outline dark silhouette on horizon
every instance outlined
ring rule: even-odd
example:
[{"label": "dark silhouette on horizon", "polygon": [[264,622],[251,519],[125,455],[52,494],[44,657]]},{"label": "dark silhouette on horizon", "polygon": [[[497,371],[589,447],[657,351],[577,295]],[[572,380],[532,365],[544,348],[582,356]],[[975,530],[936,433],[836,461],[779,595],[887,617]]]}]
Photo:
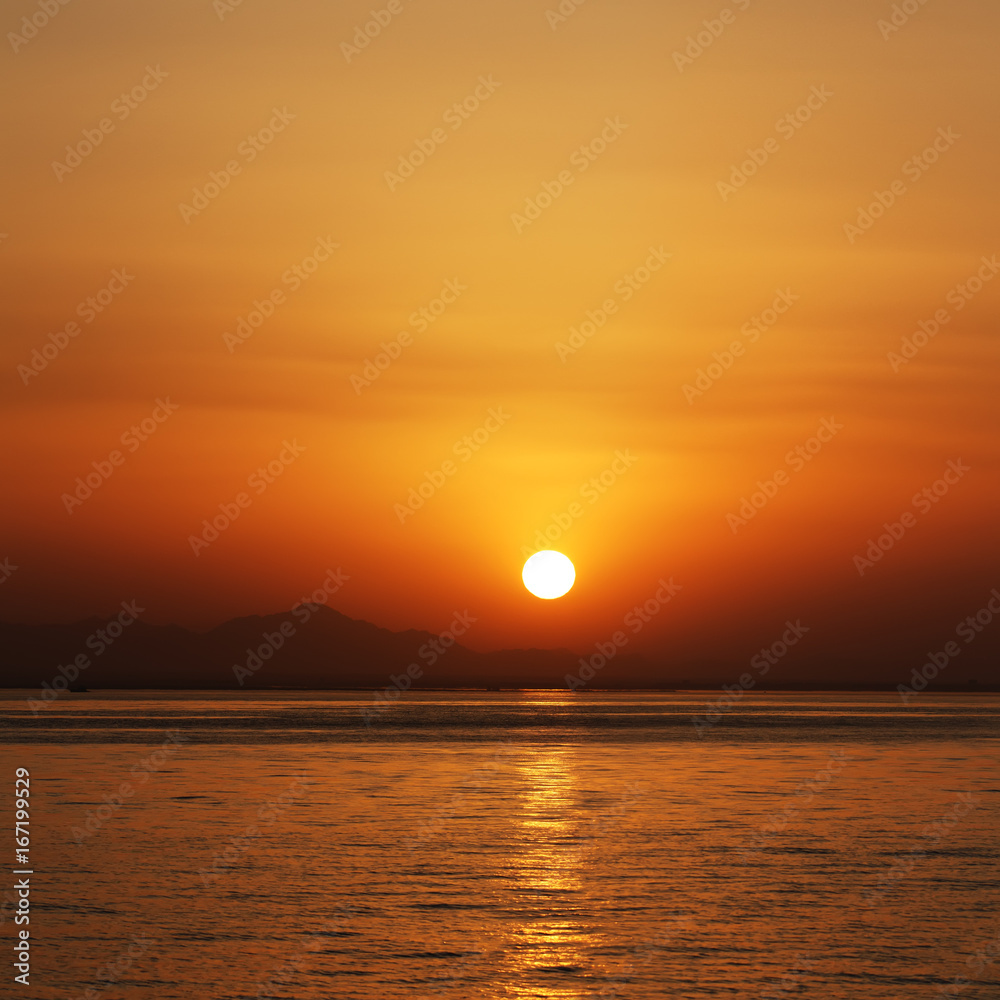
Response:
[{"label": "dark silhouette on horizon", "polygon": [[[151,625],[132,615],[125,605],[112,619],[96,617],[72,624],[34,625],[0,623],[0,687],[71,690],[75,689],[189,689],[218,690],[396,688],[545,688],[591,690],[614,688],[704,689],[738,685],[748,675],[746,662],[678,661],[620,652],[597,670],[583,669],[594,657],[562,649],[509,649],[480,653],[461,645],[462,614],[452,622],[455,632],[393,631],[350,618],[324,605],[301,605],[283,613],[235,618],[202,633],[174,625]],[[833,670],[822,661],[783,662],[749,689],[757,691],[784,689],[895,689],[899,683],[911,683],[911,664],[888,663],[877,672]],[[1000,689],[1000,667],[971,658],[958,662],[925,687],[929,690],[984,691]],[[583,675],[587,683],[567,683]]]}]

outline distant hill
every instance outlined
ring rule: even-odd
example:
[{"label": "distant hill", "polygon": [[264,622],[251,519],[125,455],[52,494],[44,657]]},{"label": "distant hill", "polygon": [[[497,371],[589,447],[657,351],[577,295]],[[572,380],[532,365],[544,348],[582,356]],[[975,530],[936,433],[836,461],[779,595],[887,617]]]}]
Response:
[{"label": "distant hill", "polygon": [[[581,676],[581,656],[568,650],[512,649],[479,654],[455,641],[447,649],[437,634],[415,630],[395,632],[344,615],[324,605],[301,605],[280,614],[235,618],[201,634],[175,625],[150,625],[123,612],[118,619],[95,618],[69,625],[24,625],[0,623],[0,687],[27,688],[78,686],[96,689],[218,689],[481,688],[567,688],[567,675]],[[586,677],[588,688],[718,688],[748,676],[746,663],[670,662],[620,652],[600,670]],[[864,664],[814,663],[808,669],[777,667],[756,689],[892,689],[910,678],[912,659],[896,665],[887,660],[874,671]],[[936,690],[987,691],[1000,689],[1000,673],[994,664],[967,662],[954,667],[929,687]]]},{"label": "distant hill", "polygon": [[60,673],[77,685],[95,688],[257,689],[283,687],[314,689],[386,687],[398,677],[398,687],[564,687],[564,675],[575,668],[578,656],[566,650],[516,650],[479,654],[456,642],[446,649],[436,634],[414,630],[394,632],[346,616],[324,605],[302,605],[285,613],[232,619],[203,634],[175,626],[150,625],[140,620],[126,624],[116,637],[108,633],[108,620],[95,618],[70,625],[28,625],[0,624],[0,686],[30,688],[51,684]]}]

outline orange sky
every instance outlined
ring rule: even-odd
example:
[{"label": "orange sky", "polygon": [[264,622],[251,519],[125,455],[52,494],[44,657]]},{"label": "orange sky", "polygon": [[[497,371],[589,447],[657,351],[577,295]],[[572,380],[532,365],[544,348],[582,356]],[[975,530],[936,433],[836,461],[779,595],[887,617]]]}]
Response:
[{"label": "orange sky", "polygon": [[[122,2],[62,6],[49,20],[27,1],[6,9],[0,254],[5,462],[2,557],[17,567],[0,586],[0,616],[10,621],[74,620],[137,598],[151,621],[207,626],[234,615],[285,609],[339,566],[351,578],[331,603],[346,613],[392,628],[443,629],[456,609],[477,615],[469,646],[591,646],[672,577],[684,590],[633,641],[633,649],[738,658],[780,634],[786,618],[814,621],[818,647],[835,639],[859,650],[912,627],[941,645],[996,585],[996,345],[998,236],[995,42],[1000,12],[985,0],[928,3],[890,32],[891,3],[849,1],[820,8],[784,0],[672,4],[589,0],[560,21],[547,0],[479,4],[394,0],[367,46],[355,45],[373,3]],[[566,599],[541,603],[522,589],[519,566],[546,526],[578,568],[578,584]],[[863,577],[853,558],[907,510],[915,523]],[[744,526],[726,518],[779,471],[786,480]],[[950,459],[970,467],[923,514],[913,496],[942,478]],[[907,359],[889,357],[940,309],[940,331]],[[210,545],[191,544],[226,509],[240,514]],[[440,481],[413,516],[400,516],[412,488]],[[100,485],[74,504],[74,483],[92,472]]]}]

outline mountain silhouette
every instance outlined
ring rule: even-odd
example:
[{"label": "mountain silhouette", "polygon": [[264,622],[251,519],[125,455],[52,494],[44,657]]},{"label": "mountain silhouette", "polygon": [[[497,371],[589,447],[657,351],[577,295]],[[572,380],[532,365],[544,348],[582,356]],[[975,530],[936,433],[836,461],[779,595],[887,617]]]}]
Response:
[{"label": "mountain silhouette", "polygon": [[512,650],[479,654],[455,642],[446,649],[437,634],[418,630],[395,632],[348,617],[324,605],[299,605],[285,613],[235,618],[201,634],[175,625],[152,625],[137,619],[108,633],[108,619],[92,618],[71,625],[36,625],[0,624],[0,686],[31,688],[54,684],[54,677],[65,677],[68,685],[92,688],[260,689],[273,688],[378,688],[393,685],[409,687],[565,687],[565,674],[577,668],[577,654],[564,650]]},{"label": "mountain silhouette", "polygon": [[[747,677],[745,664],[701,660],[673,661],[620,652],[596,671],[588,671],[580,654],[562,649],[508,649],[482,653],[460,645],[461,614],[453,622],[455,637],[418,630],[395,632],[345,615],[323,604],[302,604],[282,613],[233,618],[204,633],[173,625],[151,625],[130,614],[127,603],[114,618],[91,618],[74,624],[34,625],[0,623],[0,688],[174,689],[233,690],[289,689],[576,688],[719,688]],[[843,662],[814,663],[805,669],[779,666],[754,690],[807,689],[895,690],[900,682],[911,683],[912,662],[893,664],[887,659],[875,670],[861,662],[849,671]],[[930,685],[933,690],[1000,691],[1000,670],[993,660],[961,663]],[[587,683],[568,684],[566,679],[582,677]]]}]

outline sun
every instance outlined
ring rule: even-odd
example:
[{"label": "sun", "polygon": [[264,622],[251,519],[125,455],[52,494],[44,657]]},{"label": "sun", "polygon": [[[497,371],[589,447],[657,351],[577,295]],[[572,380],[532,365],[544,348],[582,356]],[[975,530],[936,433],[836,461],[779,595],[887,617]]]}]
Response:
[{"label": "sun", "polygon": [[522,579],[527,590],[537,597],[549,600],[563,597],[573,586],[576,574],[573,564],[564,554],[554,550],[542,550],[535,553],[525,562],[522,572]]}]

